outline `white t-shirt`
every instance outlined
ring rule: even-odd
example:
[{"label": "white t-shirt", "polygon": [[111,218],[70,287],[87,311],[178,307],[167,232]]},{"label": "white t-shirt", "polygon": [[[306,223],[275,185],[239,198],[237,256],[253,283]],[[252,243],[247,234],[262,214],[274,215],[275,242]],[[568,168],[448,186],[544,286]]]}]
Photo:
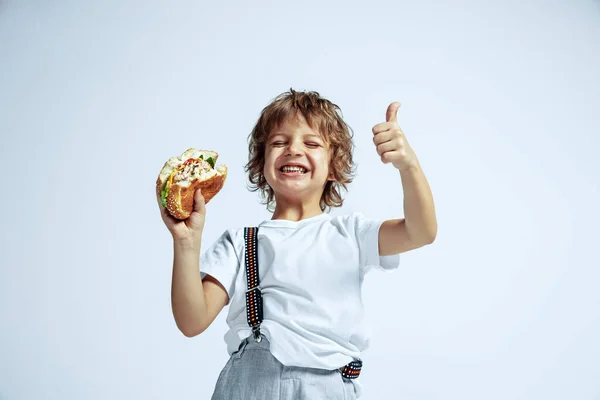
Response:
[{"label": "white t-shirt", "polygon": [[[365,274],[372,268],[391,270],[398,267],[399,256],[378,256],[378,235],[382,220],[369,219],[358,213],[334,217],[324,213],[301,221],[268,220],[258,225],[258,247],[257,251],[259,278],[263,299],[263,320],[260,331],[269,339],[272,355],[285,365],[329,369],[337,369],[360,357],[362,351],[369,347],[368,333],[365,325],[361,289]],[[246,294],[247,287],[244,256],[244,228],[225,231],[201,256],[200,267],[202,279],[208,273],[223,285],[230,297],[229,312],[226,321],[229,327],[225,340],[230,355],[237,350],[241,341],[252,334],[246,315]]]}]

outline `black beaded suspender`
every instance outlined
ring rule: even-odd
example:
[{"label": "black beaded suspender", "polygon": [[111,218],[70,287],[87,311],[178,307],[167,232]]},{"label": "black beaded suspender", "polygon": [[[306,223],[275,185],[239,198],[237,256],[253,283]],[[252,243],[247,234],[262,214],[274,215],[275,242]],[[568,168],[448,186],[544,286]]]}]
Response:
[{"label": "black beaded suspender", "polygon": [[[255,341],[259,343],[262,339],[260,331],[260,326],[263,320],[262,294],[259,284],[257,248],[257,239],[258,227],[247,227],[244,229],[245,247],[245,261],[247,284],[246,298],[247,322],[251,326]],[[345,366],[338,369],[344,378],[351,379],[358,378],[363,364],[361,360],[354,360]]]},{"label": "black beaded suspender", "polygon": [[247,227],[244,232],[245,244],[245,260],[247,283],[246,299],[247,317],[248,324],[251,326],[256,342],[260,342],[262,338],[260,331],[260,325],[263,319],[262,296],[261,290],[259,286],[257,251],[257,237],[258,227]]}]

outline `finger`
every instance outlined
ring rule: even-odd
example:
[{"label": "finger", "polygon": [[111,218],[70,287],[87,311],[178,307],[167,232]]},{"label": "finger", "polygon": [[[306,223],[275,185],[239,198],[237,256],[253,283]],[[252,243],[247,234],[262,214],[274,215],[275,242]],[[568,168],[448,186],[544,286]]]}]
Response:
[{"label": "finger", "polygon": [[389,141],[378,145],[376,149],[378,154],[381,156],[387,152],[389,152],[397,150],[397,145],[393,141]]},{"label": "finger", "polygon": [[386,121],[389,122],[397,122],[397,114],[399,107],[400,109],[401,103],[399,102],[392,102],[388,107],[386,113]]},{"label": "finger", "polygon": [[373,136],[373,142],[377,145],[384,143],[392,139],[393,135],[392,131],[388,130],[377,134]]},{"label": "finger", "polygon": [[194,203],[193,210],[200,213],[204,215],[205,213],[205,200],[201,192],[201,188],[197,188],[194,194]]},{"label": "finger", "polygon": [[161,205],[160,206],[160,211],[161,217],[167,226],[175,222],[177,222],[171,215],[167,209]]},{"label": "finger", "polygon": [[401,153],[398,149],[393,151],[387,151],[380,155],[381,159],[384,164],[387,164],[392,162],[398,159],[401,157]]},{"label": "finger", "polygon": [[160,214],[161,212],[162,217],[168,219],[172,218],[171,214],[169,212],[166,207],[163,206],[161,202],[159,202]]},{"label": "finger", "polygon": [[389,130],[392,129],[397,126],[397,124],[388,122],[384,122],[376,125],[372,128],[372,132],[376,135]]}]

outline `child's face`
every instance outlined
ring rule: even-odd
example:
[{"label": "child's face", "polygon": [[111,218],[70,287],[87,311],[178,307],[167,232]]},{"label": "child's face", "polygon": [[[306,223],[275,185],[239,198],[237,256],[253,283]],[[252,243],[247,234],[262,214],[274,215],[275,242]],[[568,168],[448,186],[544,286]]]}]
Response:
[{"label": "child's face", "polygon": [[292,200],[314,199],[318,202],[323,192],[326,182],[334,179],[330,169],[330,153],[328,144],[318,131],[312,129],[301,115],[296,118],[288,118],[278,127],[272,131],[266,143],[265,156],[264,175],[268,183],[275,192],[276,198],[282,196]]}]

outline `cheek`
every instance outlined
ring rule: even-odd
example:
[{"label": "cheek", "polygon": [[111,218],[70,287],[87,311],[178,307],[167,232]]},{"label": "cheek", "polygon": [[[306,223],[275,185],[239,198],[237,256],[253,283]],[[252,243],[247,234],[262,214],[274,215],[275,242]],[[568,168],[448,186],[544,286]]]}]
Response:
[{"label": "cheek", "polygon": [[266,151],[264,157],[264,163],[265,167],[270,164],[272,163],[272,157],[273,159],[272,152],[270,151]]},{"label": "cheek", "polygon": [[270,174],[273,169],[277,155],[272,152],[266,152],[265,154],[263,170],[263,174]]},{"label": "cheek", "polygon": [[331,152],[329,151],[324,151],[319,153],[319,157],[322,163],[325,164],[329,164],[329,163],[331,159]]}]

